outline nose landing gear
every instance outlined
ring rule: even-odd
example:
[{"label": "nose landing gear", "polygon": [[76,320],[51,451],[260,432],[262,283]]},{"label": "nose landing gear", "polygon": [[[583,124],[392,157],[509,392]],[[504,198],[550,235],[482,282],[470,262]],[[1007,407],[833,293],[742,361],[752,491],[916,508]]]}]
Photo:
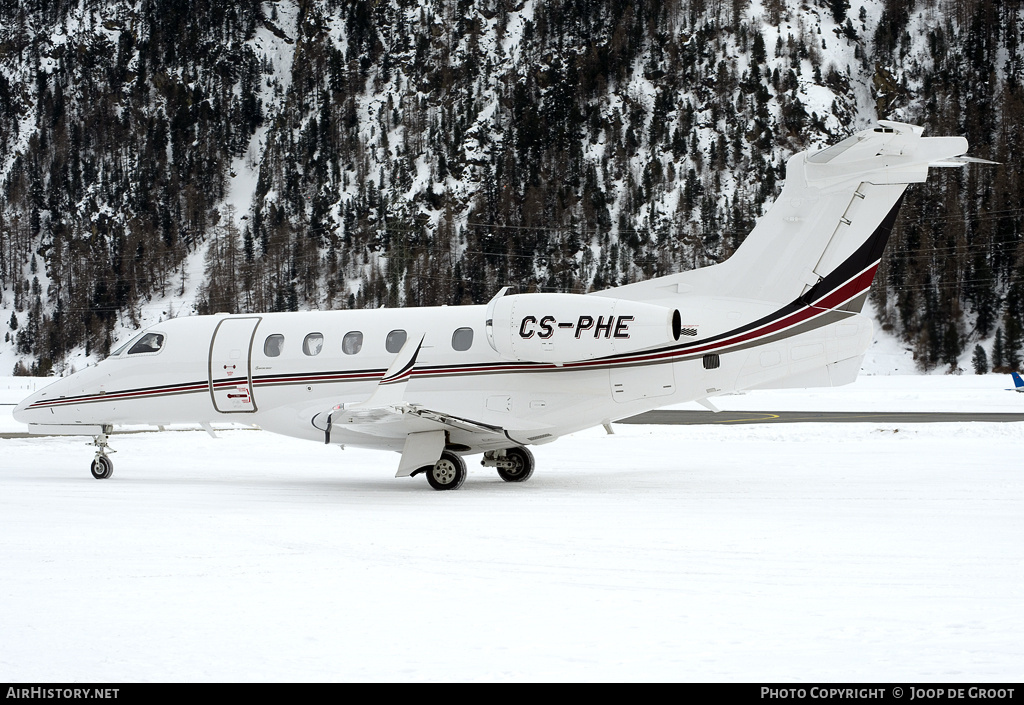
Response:
[{"label": "nose landing gear", "polygon": [[108,457],[108,453],[114,453],[114,450],[109,448],[108,442],[108,435],[113,429],[109,426],[104,426],[101,434],[95,437],[92,445],[97,448],[96,455],[91,465],[91,474],[96,479],[107,479],[112,476],[113,468],[112,460]]}]

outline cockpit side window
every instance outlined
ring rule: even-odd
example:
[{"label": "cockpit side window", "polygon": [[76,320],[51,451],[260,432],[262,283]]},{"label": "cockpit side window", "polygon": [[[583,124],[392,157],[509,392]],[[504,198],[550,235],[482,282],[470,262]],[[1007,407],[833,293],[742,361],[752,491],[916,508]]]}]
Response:
[{"label": "cockpit side window", "polygon": [[128,355],[159,352],[163,345],[165,336],[158,333],[146,333],[134,343],[128,351]]},{"label": "cockpit side window", "polygon": [[274,334],[267,337],[264,346],[264,354],[268,357],[275,357],[280,356],[283,350],[284,342],[284,336],[280,334]]}]

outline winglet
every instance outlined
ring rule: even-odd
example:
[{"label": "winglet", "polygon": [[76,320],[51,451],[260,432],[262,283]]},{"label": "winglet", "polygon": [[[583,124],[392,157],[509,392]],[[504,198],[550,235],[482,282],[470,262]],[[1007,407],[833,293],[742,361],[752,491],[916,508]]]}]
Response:
[{"label": "winglet", "polygon": [[381,385],[406,382],[410,377],[423,342],[425,334],[421,334],[414,346],[412,337],[408,339],[380,381]]},{"label": "winglet", "polygon": [[416,361],[424,340],[425,334],[420,334],[419,338],[409,337],[379,382],[377,387],[368,399],[345,409],[376,408],[395,405],[402,402],[406,386],[411,377]]}]

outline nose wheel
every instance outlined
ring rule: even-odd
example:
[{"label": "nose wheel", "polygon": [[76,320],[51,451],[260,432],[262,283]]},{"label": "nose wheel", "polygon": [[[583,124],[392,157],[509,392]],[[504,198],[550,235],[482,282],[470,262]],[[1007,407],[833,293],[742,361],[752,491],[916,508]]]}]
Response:
[{"label": "nose wheel", "polygon": [[106,479],[112,476],[113,468],[113,464],[109,457],[105,455],[97,455],[91,465],[91,474],[96,479]]},{"label": "nose wheel", "polygon": [[94,441],[92,445],[97,448],[96,455],[91,465],[91,474],[96,479],[107,479],[111,477],[113,472],[113,465],[112,461],[107,454],[117,452],[109,448],[108,442],[108,435],[109,429],[105,427],[105,432],[95,437]]}]

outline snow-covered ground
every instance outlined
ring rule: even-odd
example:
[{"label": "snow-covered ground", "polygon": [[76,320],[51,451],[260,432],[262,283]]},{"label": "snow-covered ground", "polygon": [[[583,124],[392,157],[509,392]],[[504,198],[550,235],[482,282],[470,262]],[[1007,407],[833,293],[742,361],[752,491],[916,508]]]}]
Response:
[{"label": "snow-covered ground", "polygon": [[[535,449],[539,469],[528,484],[506,484],[471,460],[469,479],[459,492],[432,492],[421,478],[393,479],[397,456],[302,442],[253,430],[229,430],[215,440],[200,430],[115,436],[115,477],[99,483],[87,474],[92,452],[81,438],[0,439],[0,681],[471,680],[1019,681],[1024,675],[1024,480],[1020,464],[1024,425],[1016,424],[617,426],[615,436],[591,430]],[[838,390],[749,393],[715,400],[725,408],[761,409],[999,411],[1024,409],[1024,395],[1007,392],[1008,376],[871,376]],[[0,378],[0,404],[27,395],[32,380]],[[7,406],[0,406],[0,431],[17,430]]]}]

